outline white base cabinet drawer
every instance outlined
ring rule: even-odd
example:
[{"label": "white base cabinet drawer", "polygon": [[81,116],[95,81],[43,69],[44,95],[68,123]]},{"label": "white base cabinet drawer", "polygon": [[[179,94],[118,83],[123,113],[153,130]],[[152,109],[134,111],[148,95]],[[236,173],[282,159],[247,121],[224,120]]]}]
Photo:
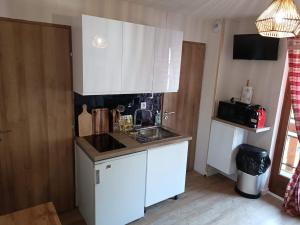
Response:
[{"label": "white base cabinet drawer", "polygon": [[182,193],[185,191],[186,169],[187,165],[188,141],[179,143],[173,144],[151,149],[148,150],[147,163],[146,193],[145,203],[145,207],[152,205]]}]

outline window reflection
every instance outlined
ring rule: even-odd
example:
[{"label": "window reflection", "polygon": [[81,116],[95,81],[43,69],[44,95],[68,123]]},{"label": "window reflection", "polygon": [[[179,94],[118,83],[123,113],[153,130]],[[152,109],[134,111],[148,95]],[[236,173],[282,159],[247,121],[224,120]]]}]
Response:
[{"label": "window reflection", "polygon": [[108,43],[106,39],[97,35],[95,36],[94,37],[92,43],[93,47],[98,48],[106,48],[108,45]]}]

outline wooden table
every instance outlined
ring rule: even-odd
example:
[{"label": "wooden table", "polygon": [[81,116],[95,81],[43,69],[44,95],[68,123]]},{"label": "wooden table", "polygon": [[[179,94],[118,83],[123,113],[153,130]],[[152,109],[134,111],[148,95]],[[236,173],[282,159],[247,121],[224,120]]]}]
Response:
[{"label": "wooden table", "polygon": [[31,208],[29,208],[22,210],[9,214],[2,216],[0,216],[0,225],[61,225],[60,221],[57,214],[54,206],[53,203],[49,202],[49,203],[42,204]]}]

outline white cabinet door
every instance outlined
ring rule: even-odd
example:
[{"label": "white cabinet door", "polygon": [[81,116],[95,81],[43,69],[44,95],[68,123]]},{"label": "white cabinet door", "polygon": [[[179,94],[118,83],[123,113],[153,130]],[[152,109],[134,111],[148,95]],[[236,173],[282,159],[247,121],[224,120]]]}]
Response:
[{"label": "white cabinet door", "polygon": [[83,76],[83,95],[110,94],[121,93],[122,54],[123,30],[122,22],[120,21],[113,20],[90,16],[82,15],[82,32]]},{"label": "white cabinet door", "polygon": [[95,207],[96,225],[124,225],[144,216],[145,181],[146,169],[146,152],[141,152],[113,159],[95,166],[95,177],[96,181],[95,192]]},{"label": "white cabinet door", "polygon": [[154,52],[155,32],[155,28],[153,27],[135,24],[124,22],[123,25],[123,53],[122,76],[122,93],[151,93],[152,91],[153,74],[154,66]]},{"label": "white cabinet door", "polygon": [[153,85],[153,92],[177,92],[179,88],[180,74],[181,62],[182,48],[183,36],[183,32],[165,29],[157,29],[156,32],[155,60],[154,72]]},{"label": "white cabinet door", "polygon": [[146,194],[145,207],[146,207],[175,196],[184,192],[185,188],[186,169],[187,163],[188,142],[186,140],[185,142],[169,145],[151,149],[148,150],[147,170],[146,187]]},{"label": "white cabinet door", "polygon": [[247,131],[240,128],[236,127],[214,120],[212,121],[210,137],[207,163],[211,166],[229,175],[236,173],[236,164],[235,160],[239,145],[245,143],[247,136]]}]

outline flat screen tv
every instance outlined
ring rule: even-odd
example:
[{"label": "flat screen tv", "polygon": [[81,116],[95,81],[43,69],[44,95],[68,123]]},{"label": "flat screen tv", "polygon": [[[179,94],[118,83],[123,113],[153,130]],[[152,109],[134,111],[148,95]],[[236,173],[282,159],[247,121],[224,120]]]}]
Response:
[{"label": "flat screen tv", "polygon": [[256,60],[277,60],[278,56],[278,51],[279,39],[275,38],[272,38],[264,37],[258,34],[242,34],[240,35],[234,35],[234,36],[233,59]]}]

